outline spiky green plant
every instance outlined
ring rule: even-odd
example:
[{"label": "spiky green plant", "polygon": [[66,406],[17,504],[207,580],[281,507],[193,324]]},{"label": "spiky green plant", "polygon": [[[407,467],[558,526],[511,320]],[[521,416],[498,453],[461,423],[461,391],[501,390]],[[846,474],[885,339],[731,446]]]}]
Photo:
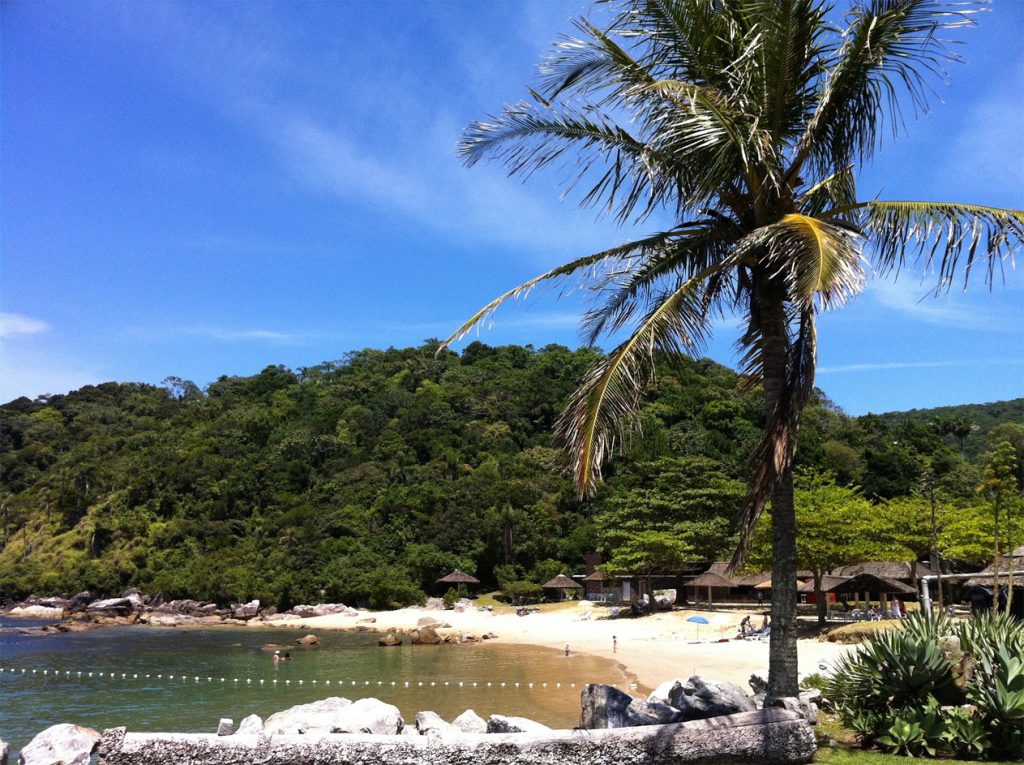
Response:
[{"label": "spiky green plant", "polygon": [[931,80],[956,58],[947,44],[950,30],[970,25],[971,6],[934,0],[852,0],[842,29],[833,25],[827,0],[626,0],[606,25],[580,18],[577,37],[561,41],[543,66],[541,88],[498,115],[469,125],[459,148],[468,165],[489,157],[503,161],[511,174],[527,175],[558,162],[573,169],[567,187],[582,189],[582,204],[598,206],[619,221],[644,221],[657,211],[673,220],[663,232],[572,261],[505,293],[483,307],[442,344],[443,348],[492,316],[502,302],[525,295],[540,283],[571,279],[595,290],[595,305],[583,318],[584,335],[591,342],[629,327],[632,333],[593,368],[561,415],[557,428],[572,457],[579,491],[589,493],[600,478],[601,464],[619,440],[638,427],[636,412],[655,367],[655,352],[696,353],[721,313],[741,314],[742,371],[751,386],[761,384],[769,419],[754,458],[749,495],[740,520],[739,561],[761,511],[772,502],[773,582],[769,693],[776,696],[797,695],[796,566],[792,465],[799,420],[814,385],[818,313],[841,305],[864,288],[867,258],[876,272],[891,275],[910,265],[937,274],[940,291],[979,263],[990,283],[1001,262],[1024,242],[1024,213],[958,202],[888,201],[858,195],[855,172],[878,148],[882,134],[902,130],[901,108],[924,109]]}]

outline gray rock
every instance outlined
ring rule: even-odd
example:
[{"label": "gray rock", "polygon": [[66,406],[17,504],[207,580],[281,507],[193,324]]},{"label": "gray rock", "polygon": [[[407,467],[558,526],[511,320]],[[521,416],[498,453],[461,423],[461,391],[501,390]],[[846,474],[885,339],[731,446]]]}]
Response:
[{"label": "gray rock", "polygon": [[89,765],[92,753],[97,746],[100,739],[100,733],[94,729],[71,724],[58,724],[46,729],[33,738],[31,742],[21,750],[19,762],[23,765],[55,765],[59,762],[63,765]]},{"label": "gray rock", "polygon": [[247,603],[233,605],[231,611],[232,617],[238,619],[252,619],[258,615],[260,607],[260,602],[257,598]]},{"label": "gray rock", "polygon": [[432,626],[430,627],[438,626],[440,623],[435,617],[431,616],[423,616],[418,618],[417,623],[417,627],[423,627]]},{"label": "gray rock", "polygon": [[487,732],[487,722],[477,715],[473,709],[468,709],[461,714],[452,721],[453,727],[465,733],[476,734],[483,734]]},{"label": "gray rock", "polygon": [[759,670],[751,674],[748,683],[755,695],[767,693],[768,685],[768,680],[769,674],[767,670]]},{"label": "gray rock", "polygon": [[537,734],[550,733],[552,729],[540,723],[521,717],[498,715],[491,715],[487,723],[487,734],[502,733],[526,733]]},{"label": "gray rock", "polygon": [[258,735],[263,729],[263,721],[261,717],[255,714],[252,714],[242,719],[235,734],[236,735]]},{"label": "gray rock", "polygon": [[671,706],[682,712],[681,720],[697,720],[755,710],[756,706],[753,700],[737,686],[731,683],[708,681],[699,676],[693,676],[684,682],[678,679],[663,683],[647,697],[649,702]]},{"label": "gray rock", "polygon": [[453,725],[445,721],[436,713],[432,711],[423,711],[416,714],[415,729],[422,735],[426,735],[430,732],[446,733],[457,730]]},{"label": "gray rock", "polygon": [[46,607],[64,610],[68,610],[70,606],[70,602],[68,599],[61,597],[48,597],[39,599],[38,605]]},{"label": "gray rock", "polygon": [[818,717],[818,706],[813,702],[794,697],[780,697],[766,700],[765,704],[766,708],[781,708],[800,715],[809,725],[816,725]]},{"label": "gray rock", "polygon": [[581,727],[588,729],[618,728],[671,723],[681,720],[681,711],[665,704],[636,699],[609,685],[591,684],[586,686],[581,695],[582,717]]},{"label": "gray rock", "polygon": [[218,723],[217,732],[217,736],[228,736],[233,734],[233,720],[230,718],[221,718]]},{"label": "gray rock", "polygon": [[127,733],[124,728],[105,730],[100,749],[102,765],[180,765],[184,763],[260,763],[264,765],[293,765],[297,763],[381,765],[594,765],[678,765],[682,763],[729,763],[736,765],[771,763],[811,763],[816,749],[813,731],[801,717],[782,709],[771,709],[709,720],[611,730],[566,730],[531,733],[440,736],[381,736],[358,734],[331,736],[218,737],[207,734],[165,734]]},{"label": "gray rock", "polygon": [[134,609],[134,604],[129,598],[113,598],[111,599],[99,600],[91,602],[85,609],[89,613],[104,615],[111,615],[128,616]]},{"label": "gray rock", "polygon": [[325,603],[327,604],[309,605],[302,604],[294,606],[290,611],[301,618],[308,618],[329,615],[340,614],[348,616],[357,616],[359,612],[356,610],[340,603]]},{"label": "gray rock", "polygon": [[296,640],[296,644],[307,646],[313,646],[319,644],[319,639],[316,635],[312,634],[308,634]]},{"label": "gray rock", "polygon": [[93,594],[89,591],[82,591],[71,598],[69,602],[68,610],[72,612],[76,612],[84,610],[88,604],[94,600]]},{"label": "gray rock", "polygon": [[272,715],[263,723],[263,731],[267,734],[303,734],[313,732],[328,733],[334,730],[342,712],[353,703],[349,699],[338,697],[333,697],[303,705],[298,705]]},{"label": "gray rock", "polygon": [[386,647],[395,646],[401,646],[403,642],[402,639],[393,633],[389,632],[378,640],[378,645]]}]

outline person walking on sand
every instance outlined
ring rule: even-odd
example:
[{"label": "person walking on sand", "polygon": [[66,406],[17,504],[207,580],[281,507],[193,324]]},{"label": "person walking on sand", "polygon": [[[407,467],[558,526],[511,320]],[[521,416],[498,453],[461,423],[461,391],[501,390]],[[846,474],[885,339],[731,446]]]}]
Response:
[{"label": "person walking on sand", "polygon": [[613,641],[613,653],[617,653],[617,636],[613,635],[612,639]]},{"label": "person walking on sand", "polygon": [[566,644],[565,649],[565,656],[569,656],[570,654],[570,648],[569,644]]}]

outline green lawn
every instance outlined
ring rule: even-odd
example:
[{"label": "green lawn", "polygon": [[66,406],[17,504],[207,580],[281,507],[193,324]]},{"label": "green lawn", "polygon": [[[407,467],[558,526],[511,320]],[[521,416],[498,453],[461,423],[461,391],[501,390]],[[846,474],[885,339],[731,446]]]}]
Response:
[{"label": "green lawn", "polygon": [[[839,746],[833,748],[828,746],[819,748],[814,763],[826,763],[830,765],[910,765],[910,763],[919,761],[940,763],[942,765],[967,765],[968,761],[949,759],[913,759],[901,756],[851,749]],[[1012,765],[1006,762],[997,763],[991,762],[987,765]]]}]

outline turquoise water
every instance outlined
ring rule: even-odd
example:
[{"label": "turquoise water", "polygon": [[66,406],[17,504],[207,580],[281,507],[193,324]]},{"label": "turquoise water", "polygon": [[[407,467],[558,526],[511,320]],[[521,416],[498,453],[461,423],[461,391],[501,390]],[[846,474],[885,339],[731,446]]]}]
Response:
[{"label": "turquoise water", "polygon": [[[300,648],[294,641],[307,631],[251,629],[180,630],[139,627],[114,627],[79,633],[24,635],[10,630],[41,623],[0,618],[0,689],[0,737],[19,749],[41,730],[53,724],[71,722],[99,729],[123,725],[134,731],[215,732],[219,718],[230,717],[237,723],[248,714],[268,715],[291,706],[331,696],[353,699],[372,696],[398,706],[409,724],[417,711],[432,710],[449,720],[469,707],[485,718],[494,713],[525,716],[555,727],[573,727],[579,719],[579,693],[586,682],[604,682],[626,688],[629,680],[617,665],[604,659],[577,655],[567,657],[557,650],[492,643],[465,645],[378,647],[376,633],[317,633],[322,642],[318,648]],[[274,664],[272,658],[275,645],[292,653],[293,661]]]}]

